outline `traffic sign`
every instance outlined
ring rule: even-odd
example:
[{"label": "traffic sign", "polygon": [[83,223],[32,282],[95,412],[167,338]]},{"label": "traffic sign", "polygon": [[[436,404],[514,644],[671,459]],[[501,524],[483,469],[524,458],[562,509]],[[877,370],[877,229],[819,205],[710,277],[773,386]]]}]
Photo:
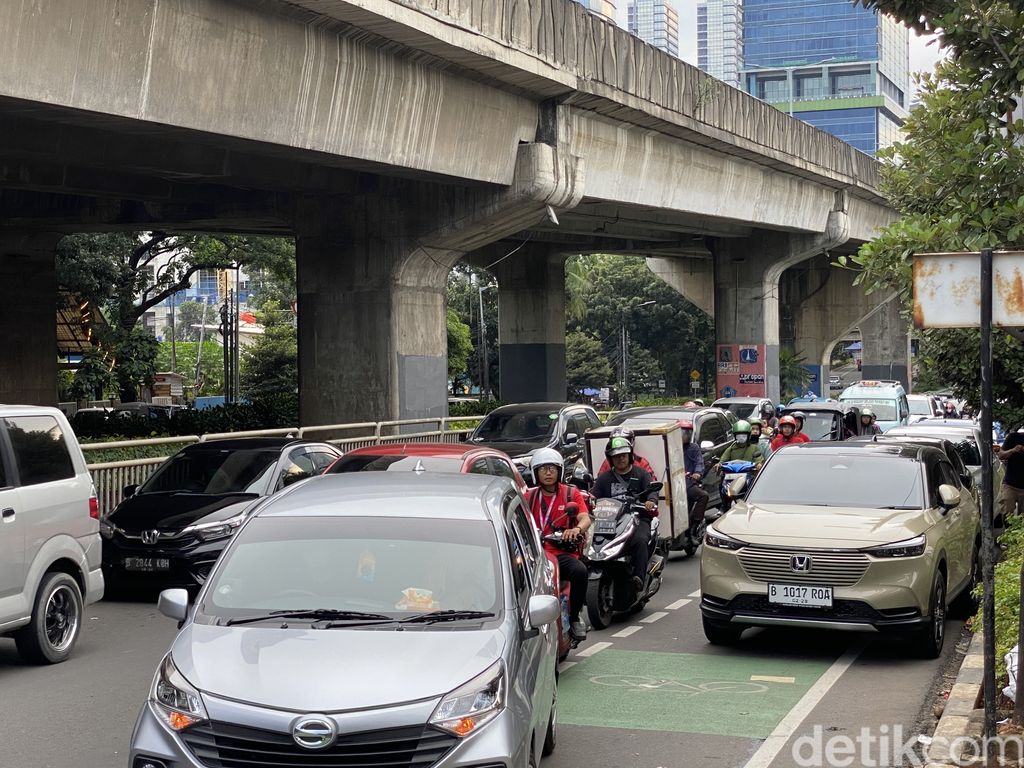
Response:
[{"label": "traffic sign", "polygon": [[696,381],[698,381],[701,377],[701,376],[700,372],[696,370],[692,370],[690,376],[691,380]]}]

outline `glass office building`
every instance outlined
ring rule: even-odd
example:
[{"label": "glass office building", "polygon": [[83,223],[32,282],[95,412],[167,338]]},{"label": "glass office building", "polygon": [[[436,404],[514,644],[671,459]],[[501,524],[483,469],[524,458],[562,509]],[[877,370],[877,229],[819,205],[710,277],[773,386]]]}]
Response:
[{"label": "glass office building", "polygon": [[743,0],[741,84],[744,90],[844,140],[870,155],[897,139],[909,105],[909,31],[888,17],[851,4],[850,0]]},{"label": "glass office building", "polygon": [[576,0],[582,5],[592,12],[605,18],[613,23],[616,23],[616,4],[611,0]]},{"label": "glass office building", "polygon": [[735,87],[741,87],[740,76],[743,63],[743,0],[703,0],[697,7],[698,53],[698,65],[700,69],[721,80]]},{"label": "glass office building", "polygon": [[678,56],[678,13],[670,0],[630,0],[627,7],[628,30],[646,42],[674,56]]}]

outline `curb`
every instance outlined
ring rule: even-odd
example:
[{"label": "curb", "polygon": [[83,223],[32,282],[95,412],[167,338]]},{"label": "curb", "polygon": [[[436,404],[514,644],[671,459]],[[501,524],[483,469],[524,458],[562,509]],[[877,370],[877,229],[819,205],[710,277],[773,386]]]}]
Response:
[{"label": "curb", "polygon": [[980,706],[983,684],[984,652],[982,632],[978,632],[973,636],[932,737],[932,741],[927,750],[928,768],[953,765],[961,766],[963,740],[981,737],[983,710]]}]

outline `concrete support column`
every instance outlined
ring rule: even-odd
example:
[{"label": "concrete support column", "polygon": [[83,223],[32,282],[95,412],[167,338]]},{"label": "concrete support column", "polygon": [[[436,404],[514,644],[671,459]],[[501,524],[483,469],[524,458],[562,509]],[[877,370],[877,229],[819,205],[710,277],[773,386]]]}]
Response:
[{"label": "concrete support column", "polygon": [[562,401],[567,397],[565,338],[565,255],[554,253],[544,246],[528,246],[499,263],[494,269],[498,281],[500,390],[502,400],[507,402]]},{"label": "concrete support column", "polygon": [[901,315],[901,306],[897,297],[887,302],[860,324],[861,336],[863,345],[861,374],[863,379],[887,379],[900,381],[906,389],[910,392],[908,323]]},{"label": "concrete support column", "polygon": [[0,403],[55,405],[57,401],[57,361],[55,248],[61,236],[56,234],[6,230],[0,229],[0,311],[0,383]]},{"label": "concrete support column", "polygon": [[562,158],[546,143],[519,146],[514,183],[507,189],[494,192],[378,178],[376,187],[360,194],[330,199],[319,198],[301,201],[295,218],[297,231],[300,419],[303,425],[441,417],[447,414],[447,379],[445,293],[448,271],[466,254],[531,226],[546,215],[547,207],[560,210],[576,206],[583,192],[582,162],[575,157]]},{"label": "concrete support column", "polygon": [[712,259],[685,258],[649,257],[645,260],[649,269],[686,299],[711,317],[715,315],[715,265]]},{"label": "concrete support column", "polygon": [[[810,235],[796,235],[778,232],[759,233],[757,237],[719,240],[714,254],[715,284],[715,320],[717,344],[765,345],[765,395],[776,401],[780,399],[779,358],[780,340],[779,281],[784,271],[792,266],[845,243],[849,235],[849,220],[844,210],[833,210],[823,233]],[[716,396],[722,396],[720,385]]]}]

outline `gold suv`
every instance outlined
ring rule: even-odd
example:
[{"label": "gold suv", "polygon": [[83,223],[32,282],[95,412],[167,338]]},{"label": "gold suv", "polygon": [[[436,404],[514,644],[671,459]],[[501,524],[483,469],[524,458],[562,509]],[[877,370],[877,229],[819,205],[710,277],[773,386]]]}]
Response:
[{"label": "gold suv", "polygon": [[746,497],[708,527],[701,559],[701,608],[705,635],[712,644],[734,643],[748,626],[794,626],[912,633],[915,647],[923,657],[937,657],[942,649],[947,608],[970,610],[972,586],[980,579],[980,518],[977,505],[943,452],[928,445],[888,442],[813,443],[784,447],[771,456],[747,490],[744,478],[735,482],[732,494]]}]

